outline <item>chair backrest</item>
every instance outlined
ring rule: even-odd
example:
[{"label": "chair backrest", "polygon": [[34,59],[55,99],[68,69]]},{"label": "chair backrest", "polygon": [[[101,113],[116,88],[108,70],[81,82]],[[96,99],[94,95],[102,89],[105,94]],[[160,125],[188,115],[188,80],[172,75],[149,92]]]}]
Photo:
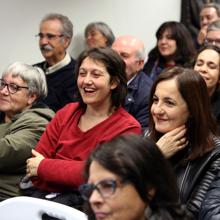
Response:
[{"label": "chair backrest", "polygon": [[21,197],[16,197],[7,199],[1,202],[0,203],[0,219],[3,220],[42,220],[42,214],[46,214],[52,217],[62,220],[87,220],[87,219],[86,215],[82,212],[76,209],[54,202],[41,199],[23,196],[19,196]]}]

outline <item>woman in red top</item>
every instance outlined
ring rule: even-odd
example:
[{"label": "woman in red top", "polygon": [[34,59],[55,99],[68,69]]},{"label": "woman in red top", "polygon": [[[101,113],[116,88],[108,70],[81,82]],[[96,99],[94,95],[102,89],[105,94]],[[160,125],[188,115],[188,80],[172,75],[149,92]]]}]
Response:
[{"label": "woman in red top", "polygon": [[[110,140],[114,137],[126,133],[132,133],[141,134],[141,128],[138,122],[122,108],[126,94],[126,87],[125,64],[116,52],[109,48],[95,48],[83,52],[79,57],[76,67],[77,84],[80,96],[80,101],[76,103],[67,104],[62,110],[58,111],[42,136],[33,153],[33,157],[27,160],[27,176],[31,178],[33,185],[31,192],[25,194],[31,196],[45,198],[53,198],[53,200],[74,206],[75,201],[69,201],[70,192],[77,188],[83,182],[82,173],[84,163],[91,151],[99,144]],[[62,199],[67,195],[68,199]]]}]

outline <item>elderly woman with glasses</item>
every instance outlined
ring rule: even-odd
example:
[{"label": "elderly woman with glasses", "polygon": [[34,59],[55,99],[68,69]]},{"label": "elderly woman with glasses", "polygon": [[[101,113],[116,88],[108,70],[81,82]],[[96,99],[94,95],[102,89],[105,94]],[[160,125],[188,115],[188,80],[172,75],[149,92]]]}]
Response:
[{"label": "elderly woman with glasses", "polygon": [[40,104],[39,100],[43,98],[47,95],[47,88],[44,73],[39,69],[23,63],[17,62],[12,64],[4,71],[0,80],[0,160],[0,201],[10,197],[19,195],[18,184],[21,178],[25,173],[25,160],[31,156],[31,149],[34,148],[44,130],[46,125],[52,118],[54,114],[53,111]]},{"label": "elderly woman with glasses", "polygon": [[92,153],[87,161],[85,168],[85,178],[88,184],[80,185],[80,191],[85,201],[85,211],[88,215],[88,219],[105,220],[135,220],[154,219],[173,220],[187,219],[184,211],[179,204],[178,191],[174,175],[170,166],[154,142],[148,139],[144,140],[142,137],[135,135],[127,135],[118,137],[107,143],[101,145]]}]

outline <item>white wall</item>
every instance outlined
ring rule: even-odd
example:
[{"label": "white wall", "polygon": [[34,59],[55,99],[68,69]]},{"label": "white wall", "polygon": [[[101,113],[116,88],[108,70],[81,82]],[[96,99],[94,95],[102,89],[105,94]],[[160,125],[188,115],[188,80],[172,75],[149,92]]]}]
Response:
[{"label": "white wall", "polygon": [[84,43],[83,34],[85,26],[90,22],[95,21],[104,21],[111,27],[115,35],[131,34],[137,36],[143,40],[145,44],[147,53],[155,44],[155,32],[160,24],[165,21],[172,20],[178,21],[180,16],[180,0],[1,0],[0,5],[0,28],[1,26],[0,43],[0,73],[5,69],[7,65],[15,61],[22,61],[31,64],[43,60],[38,47],[38,41],[34,37],[39,31],[39,22],[46,13],[53,12],[63,13],[71,19],[74,25],[74,37],[70,49],[72,56],[76,58],[84,47]]}]

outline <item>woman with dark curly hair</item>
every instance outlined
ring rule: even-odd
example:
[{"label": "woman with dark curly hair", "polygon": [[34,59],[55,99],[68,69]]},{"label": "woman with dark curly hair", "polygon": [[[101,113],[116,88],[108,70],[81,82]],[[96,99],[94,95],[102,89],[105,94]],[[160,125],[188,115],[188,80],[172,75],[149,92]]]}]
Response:
[{"label": "woman with dark curly hair", "polygon": [[154,80],[155,80],[162,70],[168,67],[177,66],[189,67],[193,64],[193,60],[196,52],[192,38],[189,32],[186,28],[184,24],[174,21],[169,21],[162,24],[156,32],[157,44],[150,52],[148,55],[148,59],[144,67],[144,72],[148,75]]}]

